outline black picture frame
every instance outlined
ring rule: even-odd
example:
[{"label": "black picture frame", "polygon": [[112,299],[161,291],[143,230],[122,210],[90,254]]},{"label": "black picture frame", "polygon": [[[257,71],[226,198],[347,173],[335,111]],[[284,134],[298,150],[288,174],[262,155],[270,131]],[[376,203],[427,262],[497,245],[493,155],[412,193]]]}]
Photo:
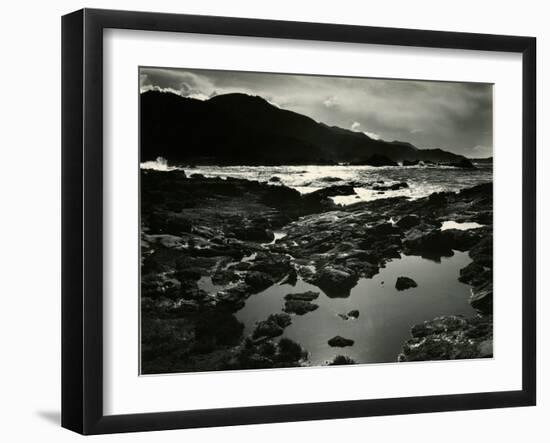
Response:
[{"label": "black picture frame", "polygon": [[[311,420],[525,406],[536,404],[536,68],[536,38],[525,37],[417,30],[188,15],[84,9],[64,16],[62,20],[62,426],[83,434],[96,434]],[[102,198],[103,152],[102,148],[103,128],[103,30],[107,28],[325,41],[508,52],[522,54],[523,75],[522,120],[523,187],[522,352],[522,389],[516,391],[461,394],[263,406],[106,416],[103,412],[102,274],[103,258]]]}]

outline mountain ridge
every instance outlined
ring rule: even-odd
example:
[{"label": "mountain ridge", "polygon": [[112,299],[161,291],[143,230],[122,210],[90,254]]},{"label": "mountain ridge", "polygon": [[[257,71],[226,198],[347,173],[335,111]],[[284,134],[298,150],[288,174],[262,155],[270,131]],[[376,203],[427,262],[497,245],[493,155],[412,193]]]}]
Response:
[{"label": "mountain ridge", "polygon": [[140,160],[145,161],[163,157],[172,163],[191,163],[233,165],[323,164],[361,162],[374,155],[383,155],[395,162],[419,160],[438,162],[457,162],[466,157],[440,149],[420,149],[408,142],[376,140],[363,133],[317,122],[308,116],[274,106],[262,97],[238,93],[218,95],[204,101],[159,91],[148,91],[140,94]]}]

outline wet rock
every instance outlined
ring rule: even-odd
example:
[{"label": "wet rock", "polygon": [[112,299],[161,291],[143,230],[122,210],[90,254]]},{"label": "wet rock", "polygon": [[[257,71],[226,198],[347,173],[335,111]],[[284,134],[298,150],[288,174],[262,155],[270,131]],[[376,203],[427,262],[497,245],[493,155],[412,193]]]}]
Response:
[{"label": "wet rock", "polygon": [[345,266],[333,265],[326,265],[315,274],[313,278],[313,283],[325,292],[328,297],[348,297],[352,288],[357,284],[358,276],[355,272]]},{"label": "wet rock", "polygon": [[476,169],[476,168],[471,161],[466,158],[464,158],[457,162],[449,163],[449,167],[450,166],[463,169]]},{"label": "wet rock", "polygon": [[302,347],[297,343],[290,339],[286,338],[281,338],[278,343],[277,350],[276,360],[280,363],[293,363],[297,362],[304,357],[306,353]]},{"label": "wet rock", "polygon": [[[352,195],[356,193],[353,187],[348,185],[336,185],[314,191],[303,196],[303,199],[306,204],[313,205],[320,205],[324,203],[330,197]],[[327,202],[330,206],[333,203],[329,201]]]},{"label": "wet rock", "polygon": [[325,177],[321,178],[321,181],[329,183],[331,182],[335,182],[342,181],[342,178],[338,177],[326,176],[328,177]]},{"label": "wet rock", "polygon": [[315,310],[319,307],[317,304],[302,300],[285,300],[284,311],[288,313],[293,313],[299,315],[303,315],[307,313]]},{"label": "wet rock", "polygon": [[458,280],[464,283],[469,284],[473,286],[478,286],[483,284],[492,280],[492,270],[481,265],[475,262],[472,262],[464,268],[460,270],[460,275]]},{"label": "wet rock", "polygon": [[296,270],[293,266],[293,268],[291,268],[287,275],[280,283],[281,285],[284,284],[288,284],[292,286],[296,286],[298,276]]},{"label": "wet rock", "polygon": [[252,225],[239,228],[237,227],[233,228],[233,233],[237,239],[245,241],[262,242],[269,242],[274,239],[274,235],[272,231],[264,226]]},{"label": "wet rock", "polygon": [[379,191],[384,191],[397,190],[402,189],[409,188],[409,185],[405,182],[399,182],[391,185],[376,185],[372,187],[372,190]]},{"label": "wet rock", "polygon": [[328,364],[331,365],[351,365],[356,363],[353,359],[347,356],[339,355],[338,355]]},{"label": "wet rock", "polygon": [[299,293],[294,293],[286,294],[284,298],[286,300],[293,301],[291,300],[297,301],[295,300],[302,301],[311,301],[318,298],[318,297],[320,293],[319,292],[309,291],[305,291],[307,292]]},{"label": "wet rock", "polygon": [[443,316],[413,327],[411,331],[413,338],[407,341],[398,357],[398,361],[420,361],[479,358],[492,357],[492,329],[493,325],[492,316],[467,318],[456,316]]},{"label": "wet rock", "polygon": [[371,235],[377,237],[395,234],[397,234],[400,232],[399,228],[395,226],[389,222],[383,222],[375,225],[370,228],[368,232],[370,236]]},{"label": "wet rock", "polygon": [[267,274],[263,272],[257,271],[251,271],[246,274],[245,278],[245,282],[251,289],[253,293],[261,292],[269,287],[274,284],[273,279]]},{"label": "wet rock", "polygon": [[429,195],[427,203],[431,206],[434,207],[439,208],[444,207],[447,203],[447,197],[445,193],[441,192],[437,192]]},{"label": "wet rock", "polygon": [[268,337],[270,338],[282,335],[284,329],[291,324],[291,317],[287,314],[282,313],[280,314],[273,314],[269,316],[267,320],[259,322],[256,327],[253,333],[253,338],[264,337]]},{"label": "wet rock", "polygon": [[245,301],[251,293],[251,292],[247,286],[243,284],[228,289],[223,291],[220,291],[216,294],[215,303],[218,309],[227,311],[234,312],[240,309],[245,306]]},{"label": "wet rock", "polygon": [[342,318],[343,320],[356,319],[359,317],[359,311],[357,310],[352,310],[347,313],[348,314],[343,313],[339,313],[338,316]]},{"label": "wet rock", "polygon": [[471,248],[469,254],[476,264],[486,267],[491,268],[493,267],[493,238],[492,234],[486,236],[479,241],[476,245]]},{"label": "wet rock", "polygon": [[214,339],[217,344],[228,345],[236,343],[242,335],[244,325],[235,318],[235,316],[229,313],[211,310],[208,310],[201,313],[197,320],[195,328],[195,339],[202,340]]},{"label": "wet rock", "polygon": [[274,282],[282,279],[292,271],[292,267],[290,258],[286,254],[267,253],[263,253],[257,253],[256,257],[252,263],[251,271],[257,271],[269,275]]},{"label": "wet rock", "polygon": [[217,285],[226,285],[239,280],[239,276],[235,272],[231,270],[217,270],[212,276],[212,282]]},{"label": "wet rock", "polygon": [[444,256],[451,256],[453,249],[464,251],[469,249],[479,241],[481,235],[474,230],[463,230],[451,229],[443,231],[436,229],[427,231],[414,228],[406,234],[404,243],[409,253],[417,253],[438,253]]},{"label": "wet rock", "polygon": [[396,225],[403,229],[409,229],[420,224],[421,220],[419,216],[411,214],[409,214],[400,218],[396,223]]},{"label": "wet rock", "polygon": [[405,290],[411,288],[417,287],[418,286],[416,282],[412,279],[408,277],[407,277],[402,276],[398,277],[396,281],[395,288],[399,291]]},{"label": "wet rock", "polygon": [[470,297],[469,301],[473,308],[479,312],[486,315],[492,314],[493,308],[493,287],[492,283],[488,283],[482,286],[474,288]]},{"label": "wet rock", "polygon": [[336,336],[327,341],[330,347],[340,347],[353,346],[354,342],[354,340],[348,339],[340,336]]},{"label": "wet rock", "polygon": [[[179,288],[179,297],[188,300],[200,300],[204,299],[207,294],[205,290],[199,289],[198,285],[196,281],[189,280],[185,280],[180,283]],[[167,293],[168,296],[171,293]]]}]

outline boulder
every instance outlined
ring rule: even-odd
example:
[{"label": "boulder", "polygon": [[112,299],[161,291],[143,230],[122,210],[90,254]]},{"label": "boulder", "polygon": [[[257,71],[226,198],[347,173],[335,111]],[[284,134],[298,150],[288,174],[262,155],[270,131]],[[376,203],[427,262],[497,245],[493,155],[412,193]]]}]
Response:
[{"label": "boulder", "polygon": [[255,271],[251,271],[246,274],[245,279],[245,283],[252,289],[253,293],[261,292],[269,287],[274,284],[273,279],[267,274],[263,272]]},{"label": "boulder", "polygon": [[277,346],[277,354],[276,359],[281,363],[286,364],[298,362],[306,353],[299,344],[290,339],[286,338],[281,338]]},{"label": "boulder", "polygon": [[272,231],[264,226],[258,225],[247,225],[249,226],[237,227],[233,228],[233,233],[236,238],[240,240],[246,241],[259,242],[269,242],[274,239],[274,235]]},{"label": "boulder", "polygon": [[419,216],[411,214],[409,214],[400,218],[396,223],[396,225],[400,228],[405,229],[409,229],[420,224],[421,220]]},{"label": "boulder", "polygon": [[321,181],[329,183],[334,182],[342,181],[342,178],[338,177],[326,176],[328,177],[325,177],[321,178]]},{"label": "boulder", "polygon": [[359,310],[350,310],[347,315],[351,318],[353,318],[357,319],[359,316]]},{"label": "boulder", "polygon": [[372,190],[379,191],[398,190],[400,189],[409,188],[409,185],[405,182],[400,182],[390,185],[376,185],[372,187]]},{"label": "boulder", "polygon": [[309,291],[305,291],[307,292],[299,293],[294,293],[286,294],[284,298],[286,299],[284,300],[292,300],[297,301],[295,300],[304,301],[311,301],[318,298],[318,297],[320,293],[319,292]]},{"label": "boulder", "polygon": [[269,316],[267,320],[259,322],[256,327],[253,333],[253,338],[266,337],[270,338],[282,335],[284,328],[290,325],[292,321],[290,315],[283,313],[278,314],[273,314]]},{"label": "boulder", "polygon": [[493,287],[492,282],[479,287],[474,288],[470,297],[469,301],[472,307],[481,313],[485,315],[492,314],[493,308]]},{"label": "boulder", "polygon": [[282,284],[288,284],[292,286],[296,286],[298,276],[295,268],[291,268],[288,273],[286,277],[279,283]]},{"label": "boulder", "polygon": [[348,185],[335,185],[325,188],[323,188],[305,195],[303,198],[308,201],[319,201],[329,198],[327,197],[352,195],[356,193],[353,187]]},{"label": "boulder", "polygon": [[414,228],[406,234],[404,243],[409,252],[416,253],[426,253],[430,254],[437,253],[441,255],[448,256],[452,255],[452,249],[463,251],[470,249],[480,240],[480,234],[476,233],[476,230],[463,230],[451,229],[443,231],[433,228],[427,231]]},{"label": "boulder", "polygon": [[328,364],[331,365],[349,365],[357,363],[351,358],[347,356],[339,355],[338,355]]},{"label": "boulder", "polygon": [[476,168],[471,161],[466,158],[464,158],[456,162],[449,163],[449,166],[465,169],[476,169]]},{"label": "boulder", "polygon": [[354,340],[348,339],[340,336],[336,336],[327,341],[330,347],[340,347],[353,346],[354,342]]},{"label": "boulder", "polygon": [[285,302],[284,311],[288,313],[294,313],[298,315],[303,315],[307,313],[315,310],[319,307],[317,304],[302,300],[286,300]]},{"label": "boulder", "polygon": [[399,291],[405,290],[411,288],[417,287],[418,286],[416,282],[412,279],[408,277],[407,277],[402,276],[398,277],[396,281],[395,288]]},{"label": "boulder", "polygon": [[403,347],[402,352],[398,357],[398,361],[418,361],[439,360],[482,358],[492,357],[492,337],[493,325],[492,316],[478,316],[466,319],[460,316],[445,316],[413,326],[411,331],[413,338],[408,340]]},{"label": "boulder", "polygon": [[273,253],[257,253],[256,257],[251,267],[251,271],[256,271],[264,273],[272,277],[272,280],[279,281],[292,271],[291,259],[287,256],[289,255]]},{"label": "boulder", "polygon": [[330,297],[348,297],[352,288],[357,284],[358,276],[354,271],[344,266],[336,265],[326,265],[315,274],[313,278],[313,283],[320,288]]},{"label": "boulder", "polygon": [[472,262],[464,268],[460,270],[460,277],[457,279],[463,283],[469,284],[473,286],[478,286],[488,282],[492,279],[492,270],[483,266],[482,266],[475,262]]},{"label": "boulder", "polygon": [[239,280],[239,276],[232,270],[226,270],[220,269],[215,272],[212,276],[212,282],[216,285],[225,285]]}]

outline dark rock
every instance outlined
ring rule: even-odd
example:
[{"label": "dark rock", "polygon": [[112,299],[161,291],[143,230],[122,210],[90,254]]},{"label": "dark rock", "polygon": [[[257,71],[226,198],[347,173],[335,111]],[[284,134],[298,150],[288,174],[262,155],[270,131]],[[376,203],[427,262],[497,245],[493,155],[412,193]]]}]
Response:
[{"label": "dark rock", "polygon": [[449,163],[450,166],[458,168],[467,169],[476,169],[476,168],[471,161],[466,158],[463,158],[457,162],[453,162]]},{"label": "dark rock", "polygon": [[415,166],[419,164],[421,162],[418,160],[414,160],[410,161],[408,160],[404,160],[402,164],[404,166]]},{"label": "dark rock", "polygon": [[493,287],[492,283],[487,283],[487,284],[473,289],[472,294],[469,301],[473,308],[485,315],[492,314],[493,308]]},{"label": "dark rock", "polygon": [[330,347],[340,347],[353,346],[354,342],[354,340],[348,339],[340,336],[336,336],[327,341]]},{"label": "dark rock", "polygon": [[409,229],[420,224],[421,220],[419,216],[411,214],[409,214],[400,218],[396,223],[396,225],[403,229]]},{"label": "dark rock", "polygon": [[315,310],[319,307],[317,304],[302,300],[286,300],[285,302],[284,311],[288,313],[294,313],[298,315],[303,315],[307,313]]},{"label": "dark rock", "polygon": [[464,268],[460,270],[460,275],[458,280],[464,283],[469,284],[473,286],[478,286],[492,280],[492,270],[480,265],[475,262],[472,262]]},{"label": "dark rock", "polygon": [[358,275],[353,271],[347,267],[335,265],[327,265],[321,269],[313,276],[313,283],[320,288],[330,297],[348,297],[352,288],[357,284],[358,279]]},{"label": "dark rock", "polygon": [[294,293],[286,294],[284,298],[287,300],[311,301],[318,298],[319,294],[319,292],[309,291],[305,291],[307,292],[299,293]]},{"label": "dark rock", "polygon": [[342,181],[342,178],[338,177],[334,177],[329,176],[321,178],[321,181],[329,183],[331,182],[335,182]]},{"label": "dark rock", "polygon": [[395,183],[391,185],[376,185],[372,187],[372,190],[379,191],[399,190],[400,189],[409,188],[409,185],[405,182],[398,182],[400,183]]},{"label": "dark rock", "polygon": [[274,176],[269,179],[269,182],[281,182],[281,178],[277,176]]},{"label": "dark rock", "polygon": [[408,277],[401,276],[397,278],[397,280],[395,286],[398,291],[407,290],[405,289],[413,288],[418,286],[416,282],[412,279]]},{"label": "dark rock", "polygon": [[274,239],[274,235],[272,231],[268,229],[264,226],[258,226],[250,225],[252,226],[239,227],[241,228],[236,227],[233,229],[233,233],[237,239],[245,241],[262,242],[269,242]]},{"label": "dark rock", "polygon": [[216,294],[217,306],[221,309],[225,309],[233,312],[243,307],[245,302],[246,298],[254,292],[250,289],[248,285],[244,284],[239,284],[228,289],[220,291]]},{"label": "dark rock", "polygon": [[246,274],[245,279],[245,283],[248,284],[254,293],[261,292],[269,287],[274,284],[273,279],[267,274],[263,272],[257,271],[251,271]]},{"label": "dark rock", "polygon": [[338,355],[328,364],[331,365],[351,365],[356,363],[353,359],[347,356],[339,355]]},{"label": "dark rock", "polygon": [[383,222],[373,226],[368,230],[368,234],[377,237],[379,237],[399,233],[399,228],[395,227],[392,223],[388,222]]},{"label": "dark rock", "polygon": [[197,340],[214,339],[216,343],[228,345],[233,344],[241,337],[244,325],[236,319],[234,315],[225,312],[213,311],[204,311],[198,318],[195,328],[195,336]]},{"label": "dark rock", "polygon": [[452,255],[452,249],[463,251],[470,249],[480,240],[480,234],[476,233],[476,230],[460,230],[452,229],[441,231],[438,229],[433,229],[429,231],[424,231],[415,228],[408,232],[405,238],[404,243],[410,253],[438,253],[442,255],[448,256]]},{"label": "dark rock", "polygon": [[328,197],[352,195],[356,193],[353,187],[348,185],[335,185],[325,188],[323,188],[305,195],[303,199],[308,202],[319,202],[328,198]]},{"label": "dark rock", "polygon": [[239,280],[239,276],[231,270],[217,270],[212,276],[212,282],[217,285],[225,285]]},{"label": "dark rock", "polygon": [[439,208],[445,206],[447,203],[447,197],[445,193],[441,192],[437,192],[430,194],[428,197],[428,205]]},{"label": "dark rock", "polygon": [[492,357],[492,331],[493,323],[492,316],[480,316],[467,319],[457,316],[443,316],[413,327],[411,331],[413,338],[406,342],[401,353],[398,357],[398,361],[417,361],[463,359]]},{"label": "dark rock", "polygon": [[350,310],[347,315],[352,318],[358,318],[360,314],[359,311],[360,310]]},{"label": "dark rock", "polygon": [[282,313],[280,314],[273,314],[269,316],[267,320],[259,322],[256,327],[253,333],[253,338],[264,337],[274,337],[282,335],[284,328],[291,324],[291,317],[287,314]]},{"label": "dark rock", "polygon": [[280,362],[296,362],[300,360],[304,356],[305,352],[299,344],[290,339],[286,338],[280,338],[278,345],[278,349],[277,360]]},{"label": "dark rock", "polygon": [[295,268],[291,268],[289,272],[286,277],[282,280],[280,284],[288,284],[292,286],[296,286],[298,276]]},{"label": "dark rock", "polygon": [[470,249],[469,256],[473,259],[475,263],[481,266],[492,268],[493,266],[493,238],[492,234],[483,238],[474,246]]},{"label": "dark rock", "polygon": [[252,264],[251,270],[261,272],[271,276],[274,281],[279,281],[293,270],[290,259],[286,254],[266,253],[258,252]]}]

